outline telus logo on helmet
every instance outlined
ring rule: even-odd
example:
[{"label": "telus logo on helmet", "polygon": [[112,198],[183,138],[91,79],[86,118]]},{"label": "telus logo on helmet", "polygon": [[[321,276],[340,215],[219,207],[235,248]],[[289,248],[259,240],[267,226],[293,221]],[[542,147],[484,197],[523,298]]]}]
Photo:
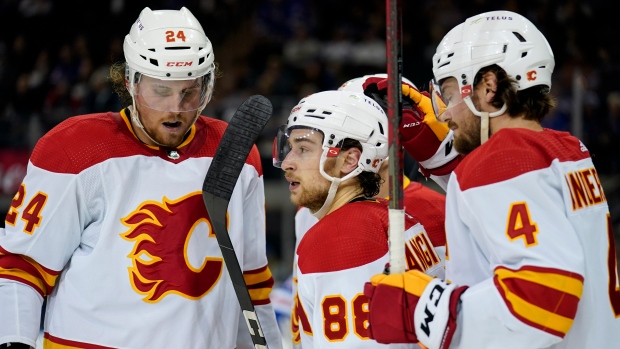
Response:
[{"label": "telus logo on helmet", "polygon": [[193,62],[192,61],[188,61],[186,62],[168,62],[167,61],[166,66],[171,67],[175,66],[177,67],[192,66],[193,64]]},{"label": "telus logo on helmet", "polygon": [[489,16],[491,17],[486,17],[487,20],[512,20],[514,19],[510,16]]}]

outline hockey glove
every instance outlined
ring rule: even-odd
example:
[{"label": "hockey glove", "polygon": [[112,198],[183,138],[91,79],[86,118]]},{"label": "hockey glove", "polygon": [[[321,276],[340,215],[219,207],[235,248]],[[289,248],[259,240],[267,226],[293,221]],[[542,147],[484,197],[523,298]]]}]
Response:
[{"label": "hockey glove", "polygon": [[466,290],[467,286],[457,287],[436,278],[431,277],[416,270],[411,270],[404,273],[387,275],[383,274],[378,274],[372,277],[370,282],[365,284],[364,293],[369,299],[369,323],[370,337],[380,343],[386,344],[393,343],[420,343],[430,349],[441,349],[449,347],[456,328],[457,307],[459,303],[461,294]]},{"label": "hockey glove", "polygon": [[[460,161],[456,152],[452,150],[451,139],[446,139],[450,131],[446,123],[439,121],[435,114],[428,92],[421,92],[412,86],[404,82],[402,84],[403,104],[402,119],[399,127],[404,148],[420,164],[422,173],[427,177],[431,174],[440,175],[449,174]],[[387,79],[373,77],[366,80],[363,85],[364,93],[373,99],[387,110]],[[449,168],[444,165],[450,163]]]}]

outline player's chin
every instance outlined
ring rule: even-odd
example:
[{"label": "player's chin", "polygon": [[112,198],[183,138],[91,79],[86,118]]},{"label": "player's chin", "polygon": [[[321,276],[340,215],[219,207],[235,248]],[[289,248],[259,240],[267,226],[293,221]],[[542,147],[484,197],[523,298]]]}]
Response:
[{"label": "player's chin", "polygon": [[183,141],[183,136],[182,134],[180,135],[164,134],[157,137],[156,141],[160,144],[165,147],[174,148],[178,147]]},{"label": "player's chin", "polygon": [[292,204],[296,206],[301,206],[302,200],[300,200],[300,195],[297,194],[299,193],[291,192],[289,197]]}]

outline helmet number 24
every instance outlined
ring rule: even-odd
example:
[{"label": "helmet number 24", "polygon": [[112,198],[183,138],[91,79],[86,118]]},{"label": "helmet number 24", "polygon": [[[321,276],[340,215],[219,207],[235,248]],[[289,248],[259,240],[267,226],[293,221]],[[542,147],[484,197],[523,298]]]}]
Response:
[{"label": "helmet number 24", "polygon": [[175,33],[174,31],[167,31],[165,32],[166,36],[166,41],[169,42],[175,42],[177,38],[184,42],[186,41],[186,38],[183,30],[181,30]]}]

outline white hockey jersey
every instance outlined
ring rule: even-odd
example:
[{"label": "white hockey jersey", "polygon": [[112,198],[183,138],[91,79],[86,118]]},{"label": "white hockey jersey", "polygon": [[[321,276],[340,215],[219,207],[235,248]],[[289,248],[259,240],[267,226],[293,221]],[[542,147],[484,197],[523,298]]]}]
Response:
[{"label": "white hockey jersey", "polygon": [[[247,335],[243,344],[236,340],[241,321],[240,308],[201,196],[202,183],[226,126],[225,122],[200,116],[187,139],[178,149],[163,149],[142,144],[134,135],[125,111],[118,113],[101,113],[70,118],[52,130],[39,141],[31,157],[26,177],[14,198],[6,218],[6,227],[0,234],[0,342],[19,341],[33,345],[39,329],[40,311],[43,295],[48,297],[44,329],[46,347],[133,348],[230,348],[253,347]],[[269,296],[273,283],[266,256],[264,194],[260,155],[255,147],[246,161],[228,206],[228,231],[270,348],[281,348],[281,342]]]},{"label": "white hockey jersey", "polygon": [[[383,345],[369,339],[368,326],[368,299],[363,293],[364,284],[371,276],[382,272],[389,260],[387,236],[388,222],[388,211],[387,202],[383,200],[377,201],[372,200],[349,203],[329,214],[319,221],[305,234],[298,247],[297,285],[298,293],[295,303],[293,326],[298,326],[302,348],[413,348],[418,346],[402,344]],[[443,254],[441,249],[435,249],[430,238],[415,216],[406,215],[406,226],[405,238],[407,265],[408,269],[418,269],[430,275],[440,277],[444,275]],[[444,238],[443,233],[439,238],[440,244]]]},{"label": "white hockey jersey", "polygon": [[550,130],[539,132],[523,129],[502,129],[493,135],[487,142],[465,157],[448,182],[446,217],[447,251],[446,278],[456,284],[471,286],[461,297],[462,302],[457,321],[457,329],[450,348],[504,349],[529,348],[577,349],[588,348],[620,348],[620,294],[613,236],[609,210],[604,192],[588,151],[580,141],[567,133]]}]

